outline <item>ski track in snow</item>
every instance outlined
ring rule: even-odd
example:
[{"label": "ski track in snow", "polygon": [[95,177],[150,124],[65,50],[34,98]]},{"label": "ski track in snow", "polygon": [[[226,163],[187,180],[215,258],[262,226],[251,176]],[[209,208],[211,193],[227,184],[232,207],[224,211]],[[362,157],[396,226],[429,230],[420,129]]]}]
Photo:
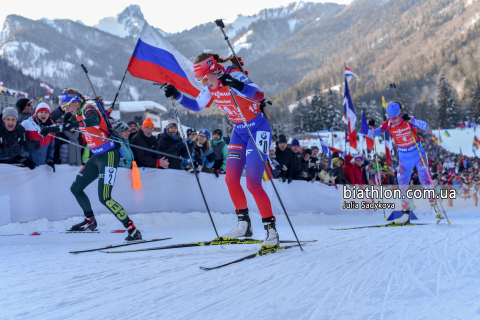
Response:
[{"label": "ski track in snow", "polygon": [[[122,242],[125,234],[46,234],[39,236],[0,237],[0,268],[2,272],[0,308],[2,319],[243,319],[422,319],[480,319],[480,220],[466,214],[452,217],[453,225],[430,225],[414,227],[379,228],[335,231],[327,229],[383,223],[383,217],[380,213],[356,216],[332,216],[307,214],[291,217],[300,240],[318,239],[316,243],[305,244],[303,252],[293,248],[210,271],[199,270],[199,266],[210,267],[240,258],[256,251],[260,245],[238,245],[188,248],[115,254],[95,252],[72,255],[68,251],[92,248]],[[198,213],[186,214],[159,213],[136,215],[132,218],[140,228],[154,230],[144,234],[144,238],[173,237],[169,240],[126,247],[128,249],[159,246],[212,239],[214,234],[207,215]],[[54,229],[66,228],[80,217],[57,222],[37,221],[0,227],[1,234],[34,231],[49,225]],[[213,214],[220,234],[237,223],[234,215]],[[282,239],[295,239],[284,215],[278,215],[277,225]],[[118,221],[107,215],[99,215],[99,228],[118,228]],[[252,217],[256,240],[264,237],[259,215],[254,213]],[[431,216],[421,215],[421,222],[435,222]]]}]

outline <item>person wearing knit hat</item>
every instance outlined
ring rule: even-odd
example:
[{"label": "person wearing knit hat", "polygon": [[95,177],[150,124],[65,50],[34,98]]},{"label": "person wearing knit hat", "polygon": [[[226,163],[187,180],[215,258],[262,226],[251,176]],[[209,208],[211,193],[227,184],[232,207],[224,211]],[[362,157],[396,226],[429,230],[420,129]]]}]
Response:
[{"label": "person wearing knit hat", "polygon": [[142,129],[149,128],[151,128],[150,135],[151,136],[155,127],[154,123],[153,122],[150,118],[151,117],[147,117],[143,123],[142,125]]},{"label": "person wearing knit hat", "polygon": [[49,105],[43,102],[38,104],[36,108],[33,116],[23,121],[21,125],[25,128],[28,141],[35,140],[39,142],[39,148],[30,152],[28,158],[38,166],[46,164],[52,168],[53,172],[55,172],[55,165],[53,160],[55,148],[55,133],[43,136],[40,133],[42,128],[54,125],[54,123],[50,117],[50,109]]},{"label": "person wearing knit hat", "polygon": [[190,127],[187,131],[187,140],[186,138],[187,146],[188,150],[191,150],[193,146],[193,141],[194,139],[197,135],[197,131],[195,129],[191,128]]},{"label": "person wearing knit hat", "polygon": [[299,142],[297,139],[293,139],[291,143],[290,148],[293,152],[294,164],[293,180],[298,180],[302,179],[301,177],[301,173],[300,168],[303,157],[303,153],[301,151],[300,147]]},{"label": "person wearing knit hat", "polygon": [[181,165],[191,172],[205,170],[212,173],[211,170],[207,170],[212,168],[214,164],[216,156],[211,147],[209,139],[211,135],[207,129],[200,129],[197,135],[194,139],[192,148],[190,151],[194,163],[192,164],[189,157],[184,158]]},{"label": "person wearing knit hat", "polygon": [[19,123],[23,122],[24,120],[29,118],[32,114],[33,106],[33,102],[26,98],[22,98],[16,101],[16,108],[19,114],[17,118]]},{"label": "person wearing knit hat", "polygon": [[17,120],[18,116],[18,112],[12,107],[6,107],[1,114],[2,121],[0,123],[0,163],[20,163],[28,167],[32,170],[36,167],[34,162],[33,162],[27,158],[29,152],[39,148],[39,141],[27,141],[25,129]]},{"label": "person wearing knit hat", "polygon": [[[187,148],[183,142],[180,135],[177,124],[177,120],[174,118],[169,118],[166,126],[163,131],[163,134],[157,136],[158,142],[158,150],[165,153],[170,154],[177,156],[184,157],[182,158],[188,157],[188,153]],[[170,157],[165,157],[169,162],[169,169],[181,170],[181,160],[176,158]]]},{"label": "person wearing knit hat", "polygon": [[203,134],[205,135],[207,140],[210,140],[211,136],[210,132],[206,129],[201,129],[200,131],[199,129],[198,135]]},{"label": "person wearing knit hat", "polygon": [[128,139],[130,141],[132,141],[133,136],[137,134],[138,130],[138,126],[137,122],[133,121],[129,121],[130,122],[127,122],[128,127],[129,125],[130,131]]},{"label": "person wearing knit hat", "polygon": [[279,181],[283,183],[287,181],[289,185],[293,181],[294,165],[293,153],[291,149],[287,147],[287,140],[284,134],[280,134],[277,141],[277,145],[275,151],[276,159],[280,166],[280,172],[278,177]]},{"label": "person wearing knit hat", "polygon": [[281,134],[280,133],[277,143],[277,145],[281,143],[287,143],[287,140],[285,135]]},{"label": "person wearing knit hat", "polygon": [[223,137],[223,133],[221,129],[214,129],[212,136],[212,140],[211,138],[210,143],[212,150],[215,154],[215,161],[214,165],[212,169],[216,175],[221,174],[226,174],[226,168],[228,153],[228,144],[224,141]]},{"label": "person wearing knit hat", "polygon": [[352,166],[352,171],[354,182],[353,184],[363,186],[365,182],[363,176],[363,170],[362,172],[363,166],[363,156],[361,155],[356,155],[358,156],[353,157],[351,161],[351,162],[355,164]]},{"label": "person wearing knit hat", "polygon": [[167,124],[166,128],[169,129],[172,127],[173,127],[177,128],[178,131],[178,124],[178,123],[176,119],[174,118],[169,118]]},{"label": "person wearing knit hat", "polygon": [[316,181],[316,174],[317,170],[316,165],[311,159],[311,153],[312,155],[311,149],[306,148],[303,152],[303,158],[300,164],[300,170],[299,168],[301,178],[302,180],[311,181],[312,183]]}]

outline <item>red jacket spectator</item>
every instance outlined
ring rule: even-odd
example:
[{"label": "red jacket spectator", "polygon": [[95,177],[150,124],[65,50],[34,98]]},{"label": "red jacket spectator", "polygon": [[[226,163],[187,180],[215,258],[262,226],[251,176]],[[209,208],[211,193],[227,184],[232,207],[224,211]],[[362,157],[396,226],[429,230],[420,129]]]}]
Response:
[{"label": "red jacket spectator", "polygon": [[[350,183],[355,184],[362,186],[364,185],[364,182],[362,172],[363,157],[360,155],[356,157],[355,157],[354,161],[355,161],[352,165],[352,171],[354,179],[354,180],[355,181]],[[357,163],[357,160],[362,162]],[[359,165],[360,163],[360,167]]]}]

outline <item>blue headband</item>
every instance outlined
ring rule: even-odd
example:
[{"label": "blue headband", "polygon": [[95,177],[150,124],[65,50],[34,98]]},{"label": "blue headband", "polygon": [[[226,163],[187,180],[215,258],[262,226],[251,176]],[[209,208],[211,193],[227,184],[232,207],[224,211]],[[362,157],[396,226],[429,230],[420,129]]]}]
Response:
[{"label": "blue headband", "polygon": [[62,93],[61,98],[61,103],[66,102],[69,104],[76,101],[80,101],[82,100],[80,95],[75,93]]}]

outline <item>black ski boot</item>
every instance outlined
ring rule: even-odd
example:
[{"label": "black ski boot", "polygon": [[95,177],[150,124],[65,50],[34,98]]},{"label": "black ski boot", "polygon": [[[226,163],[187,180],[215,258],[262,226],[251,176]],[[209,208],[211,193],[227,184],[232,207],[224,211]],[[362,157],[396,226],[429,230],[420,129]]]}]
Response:
[{"label": "black ski boot", "polygon": [[71,229],[67,231],[74,231],[78,232],[85,231],[94,231],[97,227],[97,223],[95,218],[93,212],[89,213],[85,213],[85,220],[71,227]]},{"label": "black ski boot", "polygon": [[397,219],[394,220],[393,224],[397,224],[404,225],[410,224],[410,210],[408,209],[404,209],[406,210],[402,210],[403,215]]},{"label": "black ski boot", "polygon": [[135,241],[142,240],[142,235],[139,230],[135,227],[134,223],[130,220],[126,225],[127,230],[128,232],[128,236],[124,239],[127,241]]},{"label": "black ski boot", "polygon": [[248,207],[247,209],[236,211],[238,222],[237,227],[221,235],[221,238],[226,239],[235,239],[241,237],[248,237],[246,238],[252,237],[253,233],[253,230],[248,212]]}]

